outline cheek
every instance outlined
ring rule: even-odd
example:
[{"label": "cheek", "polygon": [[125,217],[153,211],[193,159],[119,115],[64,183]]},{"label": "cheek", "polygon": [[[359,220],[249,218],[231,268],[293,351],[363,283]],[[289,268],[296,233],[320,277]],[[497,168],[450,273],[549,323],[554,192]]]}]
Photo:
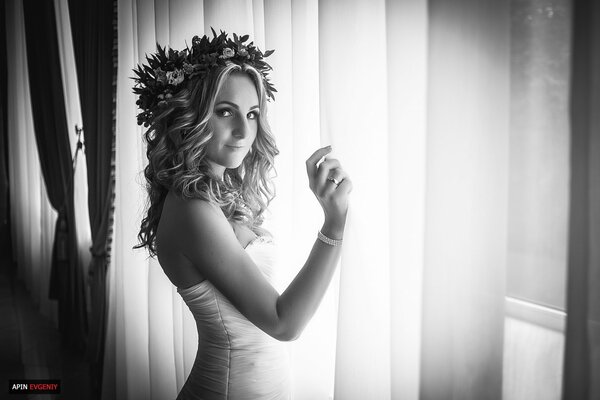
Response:
[{"label": "cheek", "polygon": [[253,122],[252,125],[252,142],[254,142],[258,134],[258,129],[259,127],[258,122]]},{"label": "cheek", "polygon": [[228,129],[226,121],[213,120],[210,125],[213,135],[213,139],[218,138],[224,137]]},{"label": "cheek", "polygon": [[220,136],[214,133],[213,134],[213,135],[209,141],[208,142],[206,148],[206,153],[209,158],[214,159],[219,157],[217,156],[221,153],[223,145],[223,141]]},{"label": "cheek", "polygon": [[214,135],[209,141],[206,148],[206,152],[208,156],[212,158],[217,152],[218,154],[219,146],[219,142],[215,139]]},{"label": "cheek", "polygon": [[210,127],[212,134],[212,136],[209,142],[209,147],[218,148],[222,142],[226,139],[227,133],[226,126],[221,122],[213,122]]}]

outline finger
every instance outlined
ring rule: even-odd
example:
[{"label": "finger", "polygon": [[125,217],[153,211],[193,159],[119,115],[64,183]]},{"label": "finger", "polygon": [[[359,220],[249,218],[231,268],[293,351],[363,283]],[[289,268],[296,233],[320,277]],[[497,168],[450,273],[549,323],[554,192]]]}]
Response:
[{"label": "finger", "polygon": [[337,189],[339,185],[343,182],[347,175],[343,169],[338,167],[331,169],[329,174],[326,179],[326,191],[332,191]]},{"label": "finger", "polygon": [[307,173],[309,177],[309,180],[314,178],[316,174],[317,168],[317,163],[326,155],[331,152],[332,149],[331,146],[326,146],[319,149],[314,152],[306,161],[306,165]]},{"label": "finger", "polygon": [[337,187],[336,190],[347,194],[351,193],[353,186],[351,179],[347,176],[345,176],[343,180]]},{"label": "finger", "polygon": [[316,182],[317,185],[325,185],[327,178],[331,176],[331,171],[337,168],[340,168],[340,162],[336,159],[326,159],[319,165],[317,173]]},{"label": "finger", "polygon": [[338,168],[333,168],[330,172],[329,178],[330,177],[334,179],[339,183],[344,180],[344,179],[347,175],[346,172],[340,167],[336,167]]}]

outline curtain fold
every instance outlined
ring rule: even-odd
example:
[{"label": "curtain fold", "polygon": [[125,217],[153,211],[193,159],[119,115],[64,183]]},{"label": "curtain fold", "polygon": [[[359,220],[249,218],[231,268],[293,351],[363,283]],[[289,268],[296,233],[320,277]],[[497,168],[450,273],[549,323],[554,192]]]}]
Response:
[{"label": "curtain fold", "polygon": [[10,189],[10,211],[12,250],[13,258],[17,265],[18,277],[22,280],[29,291],[35,304],[39,306],[41,314],[57,324],[57,302],[49,298],[49,287],[54,229],[57,216],[48,199],[41,171],[34,130],[30,96],[26,48],[23,5],[21,1],[12,0],[6,2],[7,54],[12,55],[8,60],[7,98],[12,99],[7,108],[7,134],[8,162]]},{"label": "curtain fold", "polygon": [[[41,168],[50,202],[59,215],[56,225],[52,262],[52,278],[50,295],[59,299],[59,326],[64,338],[74,347],[80,349],[84,349],[87,326],[84,282],[81,271],[78,267],[78,257],[73,196],[73,174],[70,145],[64,105],[64,97],[58,52],[54,6],[52,1],[36,1],[32,0],[23,2],[24,9],[28,65],[34,126]],[[41,35],[45,40],[40,40]]]},{"label": "curtain fold", "polygon": [[153,9],[154,4],[150,2],[138,2],[131,0],[118,0],[118,55],[117,96],[115,154],[116,179],[115,184],[115,220],[114,245],[109,267],[109,306],[102,395],[102,399],[152,399],[149,364],[148,313],[148,261],[146,255],[139,251],[130,250],[136,243],[136,235],[140,220],[138,212],[144,202],[143,193],[141,188],[144,151],[140,130],[135,121],[136,110],[135,101],[131,88],[130,69],[139,62],[137,38],[149,40],[151,48],[155,47],[154,35],[143,31],[139,32],[138,17],[150,26],[154,27],[154,13],[146,16],[147,8]]},{"label": "curtain fold", "polygon": [[320,132],[323,143],[330,143],[352,180],[353,187],[340,268],[339,307],[336,341],[334,395],[336,399],[363,399],[368,398],[387,399],[391,397],[390,351],[391,341],[390,312],[390,271],[389,254],[390,242],[388,152],[389,133],[388,129],[387,66],[388,45],[387,41],[385,0],[368,2],[355,0],[346,2],[334,1],[319,1],[319,71]]},{"label": "curtain fold", "polygon": [[426,210],[421,363],[421,399],[502,399],[502,384],[505,278],[507,239],[508,181],[510,35],[509,2],[490,0],[434,0],[429,2],[429,56],[427,121]]},{"label": "curtain fold", "polygon": [[428,67],[428,0],[386,0],[386,13],[388,125],[389,132],[388,145],[389,174],[388,179],[389,194],[390,246],[390,300],[391,340],[390,349],[391,399],[415,400],[419,398],[421,331],[421,322],[423,295],[423,264],[424,256],[426,152],[427,148],[427,89]]},{"label": "curtain fold", "polygon": [[[76,130],[82,127],[82,122],[76,66],[67,0],[54,0],[56,19],[57,35],[62,81],[64,93],[64,100],[67,124],[73,134],[68,135],[74,160],[73,165],[74,170],[73,183],[75,219],[76,231],[78,268],[82,271],[82,276],[86,277],[91,259],[90,249],[92,242],[89,220],[87,172],[85,148],[85,135],[82,130],[80,135],[76,134]],[[86,298],[89,298],[89,286],[85,284]]]},{"label": "curtain fold", "polygon": [[[12,253],[10,250],[10,222],[9,215],[10,211],[8,171],[7,120],[7,68],[8,62],[7,58],[6,45],[0,47],[0,250],[3,254],[3,259],[12,262]],[[0,6],[0,43],[7,44],[6,25],[6,18],[5,1]],[[9,265],[3,266],[8,269]]]},{"label": "curtain fold", "polygon": [[92,259],[89,269],[91,300],[90,333],[87,353],[92,365],[92,392],[99,394],[102,380],[102,366],[106,324],[106,272],[108,264],[108,253],[110,226],[112,218],[114,185],[113,178],[114,161],[113,157],[114,131],[114,77],[117,68],[113,65],[113,30],[115,2],[105,1],[69,1],[69,9],[79,85],[80,101],[84,132],[87,165],[89,218],[92,237]]},{"label": "curtain fold", "polygon": [[600,251],[598,245],[600,238],[600,116],[597,110],[600,104],[600,5],[594,0],[574,0],[574,21],[570,114],[571,118],[571,175],[569,243],[567,297],[567,320],[562,399],[596,399],[600,397],[600,305]]}]

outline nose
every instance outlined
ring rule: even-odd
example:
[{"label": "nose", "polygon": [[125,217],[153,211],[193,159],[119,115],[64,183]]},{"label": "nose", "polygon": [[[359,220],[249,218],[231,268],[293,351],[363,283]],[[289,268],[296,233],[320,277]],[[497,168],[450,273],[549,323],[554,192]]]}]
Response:
[{"label": "nose", "polygon": [[246,118],[242,116],[238,116],[235,120],[235,126],[234,124],[233,134],[234,136],[239,138],[243,138],[247,137],[250,133],[250,128],[249,123]]}]

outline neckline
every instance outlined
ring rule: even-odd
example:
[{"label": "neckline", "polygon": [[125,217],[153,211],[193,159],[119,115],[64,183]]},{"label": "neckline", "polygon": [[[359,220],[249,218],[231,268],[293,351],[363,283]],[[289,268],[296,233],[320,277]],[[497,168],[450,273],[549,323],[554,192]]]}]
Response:
[{"label": "neckline", "polygon": [[253,246],[259,243],[273,243],[272,239],[270,237],[266,236],[257,236],[249,242],[244,248],[244,250],[247,250]]}]

